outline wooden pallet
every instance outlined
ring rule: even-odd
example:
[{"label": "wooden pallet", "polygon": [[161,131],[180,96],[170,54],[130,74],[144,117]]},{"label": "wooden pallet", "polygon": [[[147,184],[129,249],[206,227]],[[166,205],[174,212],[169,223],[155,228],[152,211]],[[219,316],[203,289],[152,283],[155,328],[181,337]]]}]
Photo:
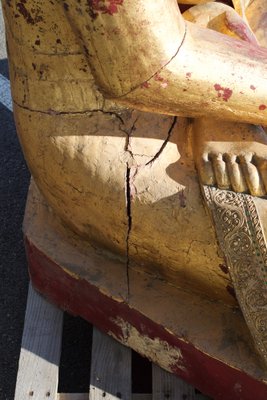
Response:
[{"label": "wooden pallet", "polygon": [[19,365],[15,394],[15,400],[83,400],[87,399],[94,400],[114,400],[118,399],[133,400],[203,400],[208,398],[200,394],[196,394],[195,389],[180,379],[156,366],[152,365],[152,393],[136,394],[131,392],[132,381],[131,362],[132,350],[118,343],[118,342],[94,328],[93,333],[91,360],[91,375],[88,379],[88,393],[58,393],[58,377],[61,352],[61,345],[63,326],[63,312],[49,303],[35,291],[30,284],[29,289]]}]

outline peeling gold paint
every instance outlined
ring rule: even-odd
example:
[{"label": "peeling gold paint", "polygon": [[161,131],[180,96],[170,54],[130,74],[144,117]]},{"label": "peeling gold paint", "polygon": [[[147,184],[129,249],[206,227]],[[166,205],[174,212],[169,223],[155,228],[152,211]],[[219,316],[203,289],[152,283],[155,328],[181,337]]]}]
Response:
[{"label": "peeling gold paint", "polygon": [[[181,351],[177,347],[175,348],[171,346],[165,341],[158,338],[151,339],[151,338],[145,335],[139,333],[138,330],[127,322],[120,318],[115,319],[117,320],[112,320],[117,326],[121,328],[123,334],[123,338],[118,338],[126,345],[130,347],[139,353],[144,355],[152,361],[168,371],[172,372],[173,367],[181,369],[183,371],[187,371],[183,363],[183,357]],[[111,331],[109,334],[114,336]]]}]

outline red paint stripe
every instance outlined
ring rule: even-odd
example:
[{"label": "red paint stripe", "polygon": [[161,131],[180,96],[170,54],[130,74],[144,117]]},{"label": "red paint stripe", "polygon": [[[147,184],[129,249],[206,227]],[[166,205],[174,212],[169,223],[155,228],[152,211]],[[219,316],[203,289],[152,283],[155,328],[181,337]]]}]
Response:
[{"label": "red paint stripe", "polygon": [[217,400],[249,400],[253,399],[262,400],[267,400],[267,386],[262,382],[215,359],[196,348],[191,344],[169,333],[161,326],[132,308],[125,303],[121,303],[100,292],[98,288],[83,279],[77,280],[65,272],[61,267],[39,250],[26,238],[25,242],[30,274],[34,287],[56,305],[75,315],[79,315],[91,322],[101,330],[105,332],[112,332],[119,340],[123,340],[123,333],[113,320],[120,318],[135,327],[141,335],[145,335],[153,339],[158,338],[166,342],[171,346],[177,348],[181,353],[186,371],[180,369],[178,364],[172,366],[173,372],[206,394]]}]

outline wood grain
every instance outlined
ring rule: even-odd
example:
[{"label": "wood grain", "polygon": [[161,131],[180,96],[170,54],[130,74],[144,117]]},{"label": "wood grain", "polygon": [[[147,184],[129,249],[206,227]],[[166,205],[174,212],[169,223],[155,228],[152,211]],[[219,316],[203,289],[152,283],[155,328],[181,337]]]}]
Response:
[{"label": "wood grain", "polygon": [[171,400],[198,400],[194,387],[188,384],[174,375],[168,372],[153,364],[152,370],[153,384],[153,395],[152,400],[162,400],[166,399]]},{"label": "wood grain", "polygon": [[89,396],[89,393],[59,393],[57,397],[57,400],[88,400]]},{"label": "wood grain", "polygon": [[15,400],[24,400],[28,399],[37,400],[55,400],[57,396],[58,374],[58,367],[60,359],[63,318],[63,312],[48,302],[33,290],[31,284],[29,288],[23,335],[15,395]]},{"label": "wood grain", "polygon": [[132,396],[132,400],[152,400],[152,394],[133,394]]},{"label": "wood grain", "polygon": [[94,329],[93,337],[92,352],[90,386],[90,400],[111,400],[120,399],[127,400],[131,400],[131,350],[115,341],[115,340],[102,333],[96,329]]},{"label": "wood grain", "polygon": [[[58,395],[57,400],[88,400],[88,393],[61,393],[59,394]],[[140,394],[135,393],[134,395],[133,393],[131,399],[134,400],[152,400],[152,395],[150,394],[144,394],[140,393]]]}]

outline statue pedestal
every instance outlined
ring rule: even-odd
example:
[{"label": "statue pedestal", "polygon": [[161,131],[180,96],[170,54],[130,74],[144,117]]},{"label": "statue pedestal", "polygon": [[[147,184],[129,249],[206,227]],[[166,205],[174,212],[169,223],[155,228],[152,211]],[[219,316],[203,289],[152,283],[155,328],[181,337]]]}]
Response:
[{"label": "statue pedestal", "polygon": [[197,294],[184,291],[159,278],[138,270],[128,269],[124,259],[91,245],[63,226],[47,205],[32,182],[29,192],[24,223],[25,243],[31,279],[34,287],[53,303],[70,313],[81,316],[115,338],[169,371],[173,372],[205,393],[215,399],[235,400],[239,399],[246,400],[267,400],[267,373],[262,369],[248,330],[240,311],[218,302],[214,302]]}]

